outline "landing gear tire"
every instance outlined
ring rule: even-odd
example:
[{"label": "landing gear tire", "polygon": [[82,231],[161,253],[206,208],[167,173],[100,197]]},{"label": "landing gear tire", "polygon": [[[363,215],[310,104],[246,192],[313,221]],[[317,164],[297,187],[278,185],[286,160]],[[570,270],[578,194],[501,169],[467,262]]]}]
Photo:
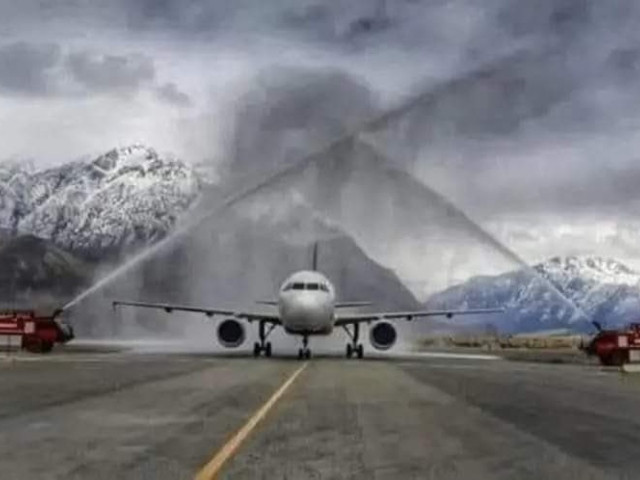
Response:
[{"label": "landing gear tire", "polygon": [[306,349],[302,348],[298,350],[298,359],[308,359],[311,357],[311,353],[309,349]]},{"label": "landing gear tire", "polygon": [[253,351],[253,356],[255,357],[259,357],[261,352],[261,348],[259,343],[255,341]]},{"label": "landing gear tire", "polygon": [[363,359],[364,352],[363,345],[359,342],[360,326],[357,322],[353,324],[351,331],[346,326],[342,326],[349,337],[350,341],[346,346],[346,357],[351,358],[355,355],[359,359]]},{"label": "landing gear tire", "polygon": [[353,348],[351,344],[347,344],[346,347],[346,356],[347,358],[351,358],[353,354]]},{"label": "landing gear tire", "polygon": [[264,352],[266,357],[269,358],[272,356],[272,347],[270,342],[267,342],[264,348]]},{"label": "landing gear tire", "polygon": [[346,356],[347,358],[351,358],[355,355],[358,359],[362,359],[364,354],[364,349],[362,344],[357,344],[353,345],[349,343],[346,347]]}]

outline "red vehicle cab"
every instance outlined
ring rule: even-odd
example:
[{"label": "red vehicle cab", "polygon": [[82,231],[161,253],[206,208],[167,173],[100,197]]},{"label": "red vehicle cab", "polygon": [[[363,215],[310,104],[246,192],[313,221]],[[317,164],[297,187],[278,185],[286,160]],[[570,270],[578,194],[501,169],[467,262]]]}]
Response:
[{"label": "red vehicle cab", "polygon": [[0,336],[19,337],[21,348],[34,353],[46,353],[51,351],[55,343],[65,343],[74,338],[73,328],[68,324],[56,319],[62,311],[57,310],[50,316],[39,316],[32,310],[0,310]]},{"label": "red vehicle cab", "polygon": [[598,332],[590,341],[584,350],[588,355],[594,355],[598,357],[602,365],[620,365],[635,361],[640,361],[640,323],[631,323],[627,327],[616,330],[603,329],[598,322],[594,322]]}]

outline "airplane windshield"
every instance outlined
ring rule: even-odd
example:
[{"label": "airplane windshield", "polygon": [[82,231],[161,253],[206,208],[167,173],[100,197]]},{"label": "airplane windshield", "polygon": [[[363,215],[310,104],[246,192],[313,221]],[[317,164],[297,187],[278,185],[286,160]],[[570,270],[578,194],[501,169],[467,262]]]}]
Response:
[{"label": "airplane windshield", "polygon": [[286,285],[283,289],[283,291],[296,290],[301,290],[320,291],[329,292],[329,289],[327,285],[323,283],[308,283],[296,282],[294,283],[290,283]]}]

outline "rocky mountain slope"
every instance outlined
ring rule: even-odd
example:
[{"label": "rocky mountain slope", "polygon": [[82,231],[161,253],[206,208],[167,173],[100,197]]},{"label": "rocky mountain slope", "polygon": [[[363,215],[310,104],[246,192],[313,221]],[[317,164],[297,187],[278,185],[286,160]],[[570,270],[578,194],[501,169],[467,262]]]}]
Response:
[{"label": "rocky mountain slope", "polygon": [[52,309],[60,306],[59,298],[66,298],[91,281],[92,267],[84,262],[47,241],[30,235],[4,240],[0,245],[0,308],[42,307],[47,304]]},{"label": "rocky mountain slope", "polygon": [[[208,188],[195,168],[175,159],[164,159],[148,147],[136,146],[113,150],[90,161],[79,161],[40,171],[25,165],[0,164],[0,296],[11,301],[41,296],[65,300],[122,261],[122,254],[150,245],[170,233],[181,215],[191,211],[197,199],[217,192]],[[308,266],[308,245],[299,239],[311,230],[324,239],[321,245],[321,267],[331,277],[344,300],[374,300],[378,308],[418,308],[416,300],[393,272],[375,263],[352,239],[323,221],[322,212],[310,211],[309,206],[279,199],[257,216],[231,212],[220,223],[211,222],[134,269],[96,297],[101,309],[113,296],[206,304],[238,305],[273,296],[281,282],[291,271]],[[493,277],[477,277],[430,297],[426,308],[506,307],[504,316],[470,319],[455,318],[454,322],[491,322],[504,331],[532,331],[559,328],[590,329],[589,319],[615,326],[638,318],[640,310],[640,275],[614,260],[591,257],[555,258],[534,267],[539,277],[524,269]],[[86,322],[89,332],[104,332],[98,315]]]},{"label": "rocky mountain slope", "polygon": [[[475,277],[464,283],[432,296],[425,305],[436,308],[448,305],[507,308],[505,314],[490,319],[501,331],[518,332],[565,328],[577,331],[591,330],[590,320],[595,320],[607,325],[614,326],[640,319],[640,274],[614,260],[597,257],[580,257],[570,256],[553,258],[533,267],[539,276],[533,275],[530,271],[519,270],[496,276]],[[572,304],[578,306],[582,313],[576,310]],[[567,299],[562,299],[559,292]]]},{"label": "rocky mountain slope", "polygon": [[117,253],[125,246],[143,245],[161,238],[170,231],[179,215],[193,204],[202,187],[196,172],[180,160],[163,158],[151,148],[136,145],[112,150],[92,160],[72,162],[56,167],[38,171],[20,164],[0,164],[0,228],[8,229],[17,234],[30,234],[50,240],[60,247],[98,260],[108,254]]},{"label": "rocky mountain slope", "polygon": [[[163,159],[152,149],[140,145],[110,151],[91,161],[79,161],[40,171],[27,165],[5,164],[0,166],[0,268],[0,295],[6,303],[58,299],[58,306],[125,261],[128,256],[170,234],[181,216],[193,212],[197,199],[208,199],[198,205],[219,203],[220,192],[201,179],[198,169],[174,159]],[[309,244],[296,237],[309,231],[304,226],[312,217],[317,224],[308,227],[315,232],[329,229],[319,216],[299,205],[283,210],[290,202],[281,199],[270,202],[280,215],[245,216],[233,211],[220,221],[207,222],[150,259],[137,266],[68,314],[77,319],[80,334],[118,334],[121,326],[107,310],[113,298],[137,298],[185,303],[254,307],[253,300],[273,297],[280,284],[292,271],[309,267]],[[366,255],[351,238],[332,230],[321,245],[321,268],[333,279],[343,299],[352,300],[374,299],[380,308],[418,308],[418,302],[392,271],[382,267]],[[169,322],[159,323],[155,313],[151,329],[170,327]],[[143,319],[146,314],[142,312],[134,316]]]}]

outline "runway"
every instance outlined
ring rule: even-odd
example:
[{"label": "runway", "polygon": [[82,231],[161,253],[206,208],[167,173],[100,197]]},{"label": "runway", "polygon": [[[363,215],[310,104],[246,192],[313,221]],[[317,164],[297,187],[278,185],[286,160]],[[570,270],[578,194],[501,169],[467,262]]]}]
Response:
[{"label": "runway", "polygon": [[182,353],[164,354],[60,352],[47,356],[20,355],[0,360],[0,478],[5,479],[188,479],[211,474],[203,470],[289,379],[289,383],[223,463],[217,478],[246,479],[533,479],[548,478],[603,479],[636,478],[640,467],[640,378],[586,365],[554,365],[427,356],[353,360],[331,357],[315,358],[305,364],[290,358],[259,359]]}]

